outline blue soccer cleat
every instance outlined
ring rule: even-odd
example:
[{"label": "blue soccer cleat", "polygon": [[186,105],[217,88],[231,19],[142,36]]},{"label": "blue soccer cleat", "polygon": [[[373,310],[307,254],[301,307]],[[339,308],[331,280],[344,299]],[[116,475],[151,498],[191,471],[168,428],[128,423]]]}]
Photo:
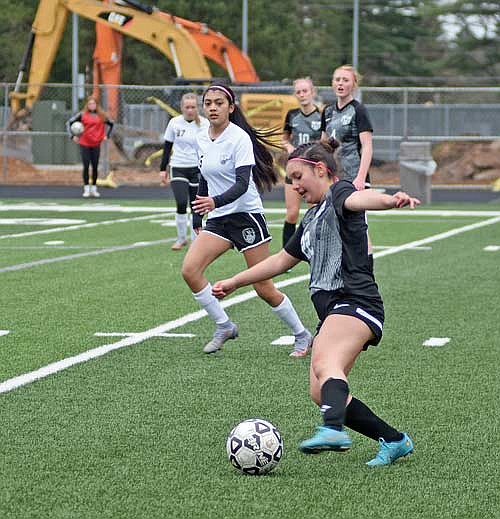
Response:
[{"label": "blue soccer cleat", "polygon": [[405,433],[403,433],[403,440],[388,443],[382,438],[379,439],[380,448],[375,458],[374,458],[365,464],[372,467],[377,466],[381,466],[390,465],[398,459],[406,456],[412,453],[414,449],[413,443],[409,436]]},{"label": "blue soccer cleat", "polygon": [[299,450],[306,454],[316,454],[325,451],[346,451],[351,447],[352,442],[349,436],[345,430],[338,430],[323,426],[319,426],[316,433],[312,438],[305,440],[299,444]]}]

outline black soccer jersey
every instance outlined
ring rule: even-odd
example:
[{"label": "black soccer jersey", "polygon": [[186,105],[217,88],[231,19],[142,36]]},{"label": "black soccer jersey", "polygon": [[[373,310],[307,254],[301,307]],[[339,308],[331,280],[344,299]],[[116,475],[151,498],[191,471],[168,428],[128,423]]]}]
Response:
[{"label": "black soccer jersey", "polygon": [[311,296],[320,290],[329,291],[342,290],[345,294],[360,296],[369,299],[380,299],[378,288],[374,280],[368,259],[367,230],[365,212],[353,212],[344,208],[345,199],[356,190],[350,181],[340,180],[330,188],[324,201],[308,210],[295,233],[284,248],[290,255],[310,263],[310,277],[309,288]]},{"label": "black soccer jersey", "polygon": [[336,102],[325,107],[321,116],[321,130],[325,132],[329,138],[333,137],[341,144],[338,154],[340,162],[341,168],[344,174],[344,179],[352,182],[356,177],[358,173],[360,162],[361,143],[359,138],[359,134],[367,131],[372,132],[373,128],[365,106],[356,100],[353,100],[341,109],[339,109]]},{"label": "black soccer jersey", "polygon": [[315,141],[321,139],[321,113],[317,108],[307,115],[302,112],[299,107],[295,109],[289,110],[285,118],[284,131],[290,133],[290,141],[293,146],[297,147],[302,144]]}]

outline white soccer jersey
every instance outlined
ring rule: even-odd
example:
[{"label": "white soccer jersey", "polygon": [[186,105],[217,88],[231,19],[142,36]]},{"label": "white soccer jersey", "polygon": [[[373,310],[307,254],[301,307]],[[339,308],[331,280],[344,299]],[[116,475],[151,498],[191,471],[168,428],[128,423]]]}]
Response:
[{"label": "white soccer jersey", "polygon": [[164,136],[164,140],[173,143],[172,153],[169,162],[170,166],[175,167],[198,167],[198,157],[196,149],[196,136],[199,132],[208,129],[209,123],[206,118],[200,117],[200,125],[198,126],[195,121],[187,122],[182,114],[171,119],[168,124]]},{"label": "white soccer jersey", "polygon": [[[255,161],[252,142],[248,134],[238,126],[230,122],[222,134],[212,141],[208,134],[208,129],[198,134],[197,138],[200,170],[208,185],[209,196],[213,197],[222,194],[234,185],[236,181],[235,169],[242,166],[255,166]],[[216,208],[208,214],[208,218],[212,218],[240,212],[251,213],[263,213],[263,207],[261,199],[251,173],[248,189],[244,194],[232,203]]]}]

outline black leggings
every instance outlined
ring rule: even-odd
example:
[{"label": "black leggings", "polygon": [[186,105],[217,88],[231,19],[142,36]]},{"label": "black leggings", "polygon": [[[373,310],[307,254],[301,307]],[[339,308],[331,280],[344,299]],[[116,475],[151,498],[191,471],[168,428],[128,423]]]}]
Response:
[{"label": "black leggings", "polygon": [[193,168],[180,168],[172,167],[171,172],[172,176],[171,185],[174,195],[176,203],[176,210],[177,214],[186,214],[188,201],[191,205],[195,198],[197,193],[199,178],[199,169],[195,167]]},{"label": "black leggings", "polygon": [[92,164],[92,184],[95,185],[98,177],[98,167],[100,152],[100,146],[90,147],[80,145],[80,149],[83,166],[83,179],[84,185],[89,185],[89,165]]}]

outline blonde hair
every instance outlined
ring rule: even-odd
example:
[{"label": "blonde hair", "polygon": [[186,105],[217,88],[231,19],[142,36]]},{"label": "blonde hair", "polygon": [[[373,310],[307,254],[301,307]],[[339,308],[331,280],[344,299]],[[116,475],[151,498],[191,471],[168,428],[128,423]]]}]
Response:
[{"label": "blonde hair", "polygon": [[353,76],[354,80],[354,84],[356,87],[359,86],[360,82],[361,82],[362,78],[361,74],[351,65],[349,64],[345,64],[338,67],[334,70],[333,75],[334,75],[337,70],[345,70],[351,72]]},{"label": "blonde hair", "polygon": [[181,99],[181,109],[185,100],[194,100],[196,103],[196,108],[195,119],[194,119],[197,126],[200,126],[201,122],[199,115],[198,108],[198,99],[196,95],[196,94],[187,92],[183,95]]},{"label": "blonde hair", "polygon": [[308,76],[304,77],[301,77],[294,80],[293,85],[295,89],[297,83],[301,81],[304,81],[309,83],[311,87],[311,90],[314,91],[315,89],[315,87],[312,79]]}]

